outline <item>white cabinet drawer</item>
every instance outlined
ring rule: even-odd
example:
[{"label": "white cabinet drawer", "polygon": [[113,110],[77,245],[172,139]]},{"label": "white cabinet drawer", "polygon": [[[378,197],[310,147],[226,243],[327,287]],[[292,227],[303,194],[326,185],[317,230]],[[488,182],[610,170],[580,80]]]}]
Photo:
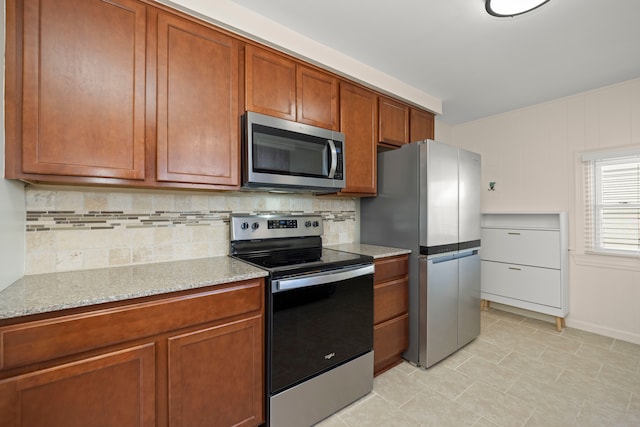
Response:
[{"label": "white cabinet drawer", "polygon": [[561,280],[561,270],[525,266],[486,261],[482,261],[481,268],[482,292],[558,308],[562,307]]},{"label": "white cabinet drawer", "polygon": [[487,260],[559,269],[560,265],[560,232],[553,230],[536,230],[516,229],[482,228],[482,247],[481,256],[483,260]]}]

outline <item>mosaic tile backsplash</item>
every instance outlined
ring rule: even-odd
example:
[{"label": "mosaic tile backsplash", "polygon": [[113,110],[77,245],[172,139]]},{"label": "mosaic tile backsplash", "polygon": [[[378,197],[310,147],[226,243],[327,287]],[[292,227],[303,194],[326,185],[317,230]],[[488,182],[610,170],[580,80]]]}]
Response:
[{"label": "mosaic tile backsplash", "polygon": [[28,186],[26,190],[27,215],[26,222],[26,274],[46,273],[228,255],[229,215],[233,213],[290,213],[294,214],[313,213],[322,215],[324,228],[323,244],[351,243],[357,241],[357,199],[349,198],[292,194],[284,195],[254,192],[193,193],[139,190],[111,190],[76,188]]}]

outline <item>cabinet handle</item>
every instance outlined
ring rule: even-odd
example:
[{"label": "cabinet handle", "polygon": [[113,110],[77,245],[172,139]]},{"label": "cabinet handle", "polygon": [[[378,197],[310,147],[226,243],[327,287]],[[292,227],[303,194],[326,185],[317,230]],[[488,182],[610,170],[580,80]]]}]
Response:
[{"label": "cabinet handle", "polygon": [[521,268],[511,267],[507,267],[511,270],[521,271]]},{"label": "cabinet handle", "polygon": [[518,232],[508,232],[508,235],[519,235],[522,233]]}]

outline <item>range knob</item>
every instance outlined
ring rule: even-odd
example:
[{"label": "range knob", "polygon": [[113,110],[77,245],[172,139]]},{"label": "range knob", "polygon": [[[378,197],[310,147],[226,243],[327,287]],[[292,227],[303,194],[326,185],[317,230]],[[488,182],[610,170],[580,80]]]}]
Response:
[{"label": "range knob", "polygon": [[246,230],[250,227],[249,226],[248,222],[244,222],[242,223],[241,223],[240,227],[242,230]]},{"label": "range knob", "polygon": [[257,230],[259,227],[259,223],[257,222],[255,222],[251,224],[252,231],[253,230]]},{"label": "range knob", "polygon": [[317,227],[319,226],[319,222],[318,221],[314,221],[313,223],[313,227]]},{"label": "range knob", "polygon": [[305,227],[307,227],[307,228],[311,227],[312,224],[311,221],[306,221],[305,223]]}]

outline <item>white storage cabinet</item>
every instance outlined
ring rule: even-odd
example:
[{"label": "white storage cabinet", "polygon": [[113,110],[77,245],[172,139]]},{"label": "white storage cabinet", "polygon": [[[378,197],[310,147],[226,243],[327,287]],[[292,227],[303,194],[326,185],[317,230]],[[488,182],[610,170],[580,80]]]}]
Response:
[{"label": "white storage cabinet", "polygon": [[488,307],[491,301],[541,313],[556,317],[556,326],[559,331],[564,327],[569,305],[568,286],[568,221],[566,212],[540,213],[483,213],[481,225],[481,290],[482,308]]}]

